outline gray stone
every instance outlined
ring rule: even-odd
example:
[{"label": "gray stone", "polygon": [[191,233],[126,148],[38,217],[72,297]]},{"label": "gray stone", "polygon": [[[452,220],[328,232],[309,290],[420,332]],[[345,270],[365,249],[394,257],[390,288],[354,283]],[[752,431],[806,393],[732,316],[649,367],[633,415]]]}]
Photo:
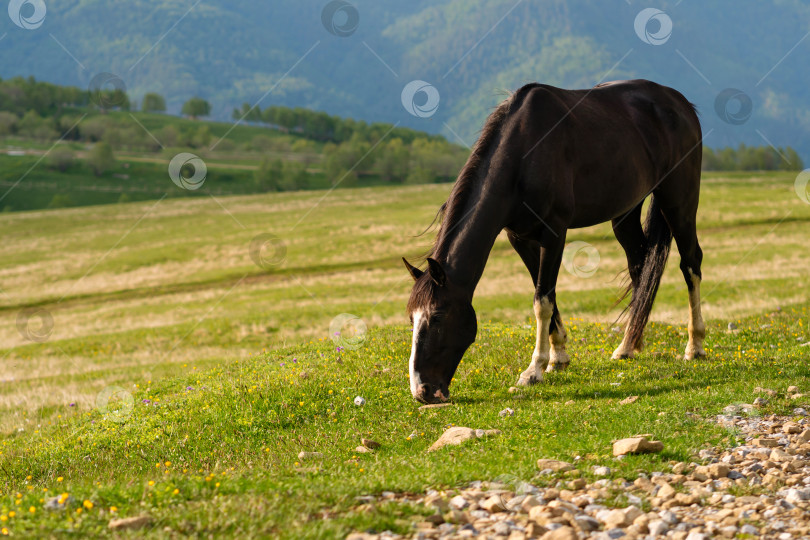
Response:
[{"label": "gray stone", "polygon": [[599,529],[600,525],[598,520],[590,516],[585,515],[581,515],[574,518],[577,523],[584,531],[589,532],[595,531]]},{"label": "gray stone", "polygon": [[680,521],[676,514],[668,510],[663,510],[658,514],[661,519],[666,523],[671,526],[676,524]]},{"label": "gray stone", "polygon": [[507,407],[499,412],[499,417],[513,416],[514,414],[514,410],[512,409]]}]

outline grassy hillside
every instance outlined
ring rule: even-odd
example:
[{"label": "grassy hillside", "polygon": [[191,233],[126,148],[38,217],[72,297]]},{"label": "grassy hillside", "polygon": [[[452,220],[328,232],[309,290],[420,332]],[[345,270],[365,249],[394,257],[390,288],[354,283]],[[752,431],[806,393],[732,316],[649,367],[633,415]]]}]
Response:
[{"label": "grassy hillside", "polygon": [[[406,322],[404,307],[411,282],[399,258],[421,256],[431,244],[433,233],[417,236],[429,223],[450,189],[447,185],[268,194],[257,196],[185,199],[1,215],[0,226],[4,240],[4,262],[0,275],[0,357],[4,357],[0,380],[9,381],[0,400],[2,429],[31,426],[71,401],[89,406],[103,387],[156,378],[185,364],[202,367],[282,345],[330,336],[329,323],[342,312],[356,314],[370,327]],[[807,282],[806,230],[810,209],[794,194],[792,174],[778,173],[753,177],[739,173],[705,177],[699,219],[705,261],[704,306],[707,317],[728,320],[804,301]],[[581,240],[596,246],[601,259],[594,277],[585,279],[561,270],[558,294],[563,317],[609,323],[619,314],[612,306],[626,262],[608,224],[572,232],[568,241]],[[481,321],[532,323],[532,286],[527,272],[503,236],[496,243],[474,302]],[[676,254],[672,254],[652,319],[678,325],[685,321],[687,300]],[[17,326],[22,309],[43,308],[54,320],[46,342],[28,341]],[[30,324],[36,328],[41,317],[33,317]]]},{"label": "grassy hillside", "polygon": [[[432,234],[418,237],[450,190],[448,185],[392,187],[160,201],[0,215],[5,255],[0,275],[0,497],[0,526],[19,536],[62,534],[104,535],[110,517],[146,514],[152,518],[148,536],[195,535],[331,537],[370,527],[406,532],[419,508],[394,504],[360,508],[354,497],[389,490],[416,491],[507,474],[531,480],[537,457],[583,458],[579,466],[586,476],[594,463],[609,463],[617,476],[633,478],[636,470],[666,469],[670,460],[686,460],[702,443],[730,443],[728,432],[708,427],[683,412],[712,415],[731,402],[750,401],[753,386],[810,388],[804,343],[810,337],[806,237],[810,208],[794,194],[792,173],[751,174],[706,175],[699,219],[704,255],[704,312],[709,322],[707,361],[686,363],[679,359],[685,344],[686,292],[673,254],[659,294],[645,352],[635,361],[608,360],[621,335],[610,330],[619,309],[611,309],[625,258],[606,225],[572,232],[569,241],[584,240],[598,249],[601,264],[590,279],[561,272],[557,298],[571,338],[572,370],[550,376],[546,383],[517,394],[506,392],[528,363],[533,345],[532,287],[526,272],[504,238],[499,238],[474,301],[482,329],[455,378],[452,408],[420,413],[409,395],[406,365],[410,338],[404,308],[410,281],[398,257],[416,257],[430,245]],[[440,454],[424,452],[447,424],[502,429],[503,436]],[[665,454],[616,462],[608,459],[611,438],[645,432],[665,440]],[[345,312],[361,318],[370,330],[358,348],[332,340],[334,319]],[[65,492],[72,497],[64,510],[45,511],[45,502]],[[383,444],[375,454],[355,453],[361,436]],[[301,462],[296,456],[299,451],[322,451],[324,460]],[[614,403],[630,395],[643,396],[634,406],[618,408]],[[784,412],[796,404],[773,400],[770,410]],[[517,411],[511,419],[496,416],[507,405]],[[736,334],[724,331],[731,320],[740,327]],[[363,408],[352,404],[358,394],[367,400]]]},{"label": "grassy hillside", "polygon": [[[810,155],[808,87],[804,66],[808,44],[804,39],[810,15],[807,5],[794,1],[741,0],[732,11],[721,5],[660,0],[647,5],[635,2],[607,3],[590,0],[516,2],[512,0],[463,0],[354,2],[360,23],[349,37],[334,36],[322,24],[322,11],[328,3],[320,0],[279,1],[267,3],[216,0],[204,3],[133,0],[125,12],[99,0],[67,0],[48,6],[43,27],[25,31],[5,19],[5,47],[15,52],[0,59],[0,76],[32,75],[56,82],[86,87],[95,74],[106,71],[120,76],[137,102],[146,92],[157,92],[168,97],[169,110],[178,113],[183,102],[196,94],[214,103],[213,116],[224,120],[243,102],[307,107],[354,118],[397,123],[473,142],[487,112],[509,91],[529,81],[584,88],[606,79],[646,77],[676,87],[699,106],[708,128],[714,128],[709,146],[764,145],[762,134],[776,146],[795,146],[806,161]],[[434,84],[442,96],[438,112],[428,119],[408,115],[400,102],[404,85],[416,78]],[[634,32],[634,19],[643,7],[661,8],[673,22],[672,36],[660,47],[644,43]],[[743,125],[727,125],[715,112],[715,98],[726,88],[740,89],[752,99],[752,118]]]}]

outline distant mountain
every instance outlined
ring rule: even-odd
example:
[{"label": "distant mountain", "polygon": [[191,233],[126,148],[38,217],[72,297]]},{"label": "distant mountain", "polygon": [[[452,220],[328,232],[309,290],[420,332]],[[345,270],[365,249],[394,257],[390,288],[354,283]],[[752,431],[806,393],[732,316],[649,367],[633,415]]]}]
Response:
[{"label": "distant mountain", "polygon": [[[678,88],[699,107],[709,147],[746,144],[793,146],[810,162],[810,36],[810,6],[799,0],[738,0],[734,2],[551,0],[356,0],[352,1],[274,0],[267,2],[204,0],[104,2],[100,0],[43,0],[48,11],[38,29],[22,29],[9,17],[0,22],[0,76],[27,75],[62,84],[87,85],[95,73],[109,72],[120,76],[135,101],[148,90],[162,93],[173,111],[194,94],[212,101],[215,118],[225,119],[244,102],[309,107],[369,121],[395,122],[472,143],[488,111],[510,90],[532,80],[565,87],[589,87],[603,80],[645,77]],[[16,23],[36,27],[36,3],[28,2]],[[410,85],[416,100],[404,99],[411,112],[403,105],[403,89],[415,79],[434,86]]]}]

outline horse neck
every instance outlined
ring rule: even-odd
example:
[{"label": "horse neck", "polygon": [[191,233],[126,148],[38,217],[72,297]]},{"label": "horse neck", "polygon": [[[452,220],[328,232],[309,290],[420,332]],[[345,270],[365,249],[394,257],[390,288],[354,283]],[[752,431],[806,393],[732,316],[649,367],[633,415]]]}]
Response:
[{"label": "horse neck", "polygon": [[497,236],[506,225],[505,218],[509,206],[507,201],[498,190],[487,189],[489,182],[485,180],[466,197],[464,202],[449,203],[446,213],[459,217],[452,223],[444,223],[432,256],[442,264],[450,281],[467,290],[471,298],[480,279]]}]

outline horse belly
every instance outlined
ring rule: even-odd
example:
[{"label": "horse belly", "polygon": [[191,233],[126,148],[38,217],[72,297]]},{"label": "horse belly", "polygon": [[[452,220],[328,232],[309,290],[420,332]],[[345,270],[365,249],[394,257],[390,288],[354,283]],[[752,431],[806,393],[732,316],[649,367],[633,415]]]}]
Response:
[{"label": "horse belly", "polygon": [[610,221],[627,213],[633,209],[645,199],[653,188],[635,176],[633,177],[604,180],[600,182],[575,182],[574,201],[574,208],[570,228],[578,228],[587,227]]}]

